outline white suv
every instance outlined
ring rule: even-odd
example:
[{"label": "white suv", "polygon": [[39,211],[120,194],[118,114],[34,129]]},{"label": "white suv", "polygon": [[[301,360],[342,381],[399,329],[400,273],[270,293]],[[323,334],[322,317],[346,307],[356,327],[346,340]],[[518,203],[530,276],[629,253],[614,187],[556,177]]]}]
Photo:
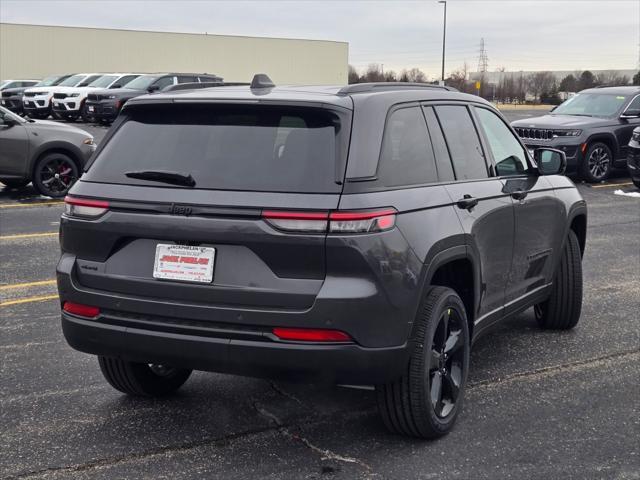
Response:
[{"label": "white suv", "polygon": [[72,75],[57,86],[41,87],[36,87],[25,90],[23,98],[23,106],[25,114],[33,118],[46,119],[50,114],[57,115],[52,110],[52,101],[54,93],[62,91],[69,87],[75,87],[86,86],[105,74],[95,73],[81,73]]},{"label": "white suv", "polygon": [[80,115],[85,122],[89,122],[93,120],[92,116],[85,108],[84,104],[88,95],[92,90],[101,89],[112,89],[124,87],[128,83],[141,75],[134,73],[113,73],[111,74],[104,74],[87,85],[80,85],[77,87],[68,87],[55,92],[53,95],[53,103],[52,107],[54,114],[70,121],[76,120]]}]

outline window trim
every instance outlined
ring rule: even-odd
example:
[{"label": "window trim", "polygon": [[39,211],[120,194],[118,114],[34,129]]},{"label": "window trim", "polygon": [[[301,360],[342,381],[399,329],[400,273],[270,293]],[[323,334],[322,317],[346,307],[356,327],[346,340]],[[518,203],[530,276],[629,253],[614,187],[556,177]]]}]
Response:
[{"label": "window trim", "polygon": [[640,97],[640,94],[636,94],[638,95],[633,96],[623,109],[621,113],[618,115],[625,115],[627,111],[631,105],[636,99]]}]

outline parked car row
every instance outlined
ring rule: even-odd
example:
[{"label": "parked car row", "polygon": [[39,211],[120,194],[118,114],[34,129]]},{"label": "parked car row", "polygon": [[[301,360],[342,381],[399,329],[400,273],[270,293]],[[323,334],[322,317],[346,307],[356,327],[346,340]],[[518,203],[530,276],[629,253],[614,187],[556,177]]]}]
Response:
[{"label": "parked car row", "polygon": [[8,84],[11,88],[0,89],[2,94],[1,105],[15,113],[38,119],[45,119],[50,116],[68,121],[75,121],[81,119],[86,122],[111,123],[117,116],[124,103],[130,99],[143,94],[157,92],[181,84],[198,84],[202,83],[217,84],[222,83],[223,78],[210,74],[174,73],[163,73],[147,74],[126,72],[128,73],[81,73],[49,76],[41,81],[12,81]]}]

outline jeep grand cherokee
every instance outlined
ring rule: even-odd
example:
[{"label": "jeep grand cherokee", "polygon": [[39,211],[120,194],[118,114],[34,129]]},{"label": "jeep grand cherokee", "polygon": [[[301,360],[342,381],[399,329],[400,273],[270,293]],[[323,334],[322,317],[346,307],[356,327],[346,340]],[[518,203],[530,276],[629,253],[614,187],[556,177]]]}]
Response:
[{"label": "jeep grand cherokee", "polygon": [[71,347],[98,356],[101,371],[114,388],[131,395],[164,395],[179,389],[193,369],[294,380],[375,385],[382,419],[390,430],[417,437],[435,437],[448,433],[461,409],[472,340],[498,322],[533,307],[542,328],[571,329],[579,320],[582,295],[581,256],[585,246],[586,206],[572,182],[562,175],[565,160],[563,152],[542,148],[532,158],[500,114],[490,104],[477,97],[427,85],[363,84],[345,87],[273,87],[268,80],[257,78],[250,87],[222,87],[137,97],[127,103],[79,182],[72,188],[61,223],[62,254],[57,269],[64,334]]}]

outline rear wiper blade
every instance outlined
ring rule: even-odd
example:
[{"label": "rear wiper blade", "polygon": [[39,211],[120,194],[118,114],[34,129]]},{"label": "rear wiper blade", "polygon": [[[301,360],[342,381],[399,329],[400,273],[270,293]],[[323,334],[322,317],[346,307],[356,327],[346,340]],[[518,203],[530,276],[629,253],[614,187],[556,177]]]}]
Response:
[{"label": "rear wiper blade", "polygon": [[131,178],[161,182],[176,185],[193,187],[197,184],[191,175],[178,172],[154,170],[146,170],[144,171],[135,171],[125,172],[125,176]]}]

